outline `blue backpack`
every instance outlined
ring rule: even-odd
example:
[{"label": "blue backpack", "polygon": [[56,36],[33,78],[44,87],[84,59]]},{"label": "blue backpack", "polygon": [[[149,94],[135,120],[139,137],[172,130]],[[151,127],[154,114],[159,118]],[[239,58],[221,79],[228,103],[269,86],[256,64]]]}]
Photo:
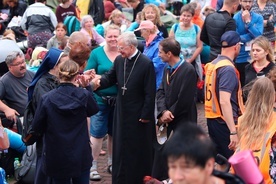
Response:
[{"label": "blue backpack", "polygon": [[79,31],[81,27],[80,22],[76,16],[66,16],[65,21],[64,19],[64,24],[67,28],[67,36],[70,36],[73,32],[78,31]]}]

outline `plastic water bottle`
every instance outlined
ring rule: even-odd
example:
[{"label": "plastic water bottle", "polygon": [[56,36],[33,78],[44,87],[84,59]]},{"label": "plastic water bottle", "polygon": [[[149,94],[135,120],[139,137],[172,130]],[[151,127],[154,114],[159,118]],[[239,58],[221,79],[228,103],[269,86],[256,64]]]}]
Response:
[{"label": "plastic water bottle", "polygon": [[20,163],[19,158],[15,158],[14,165],[14,170],[18,169],[20,167]]}]

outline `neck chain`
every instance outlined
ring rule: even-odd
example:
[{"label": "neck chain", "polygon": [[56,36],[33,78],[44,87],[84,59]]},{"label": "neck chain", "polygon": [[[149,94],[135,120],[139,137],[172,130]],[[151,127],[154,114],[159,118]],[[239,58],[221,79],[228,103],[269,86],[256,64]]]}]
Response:
[{"label": "neck chain", "polygon": [[130,72],[126,80],[126,59],[125,57],[124,66],[124,84],[122,88],[121,89],[123,90],[122,95],[124,95],[126,90],[127,90],[126,86],[128,82],[134,68],[139,57],[141,53],[139,53],[139,54],[135,60]]}]

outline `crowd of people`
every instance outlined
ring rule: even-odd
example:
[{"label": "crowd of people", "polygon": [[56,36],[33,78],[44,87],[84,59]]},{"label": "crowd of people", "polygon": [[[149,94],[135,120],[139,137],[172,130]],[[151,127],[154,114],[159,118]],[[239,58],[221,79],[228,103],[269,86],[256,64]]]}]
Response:
[{"label": "crowd of people", "polygon": [[[62,0],[54,7],[50,8],[47,0],[36,0],[28,3],[23,0],[4,0],[0,4],[0,32],[3,36],[0,40],[0,52],[5,54],[0,63],[1,68],[0,89],[0,110],[8,120],[16,122],[18,117],[23,117],[28,103],[34,111],[32,123],[28,136],[35,136],[37,157],[34,184],[63,184],[68,183],[88,184],[89,180],[97,181],[102,179],[98,166],[104,138],[107,137],[107,170],[112,176],[112,184],[169,183],[196,183],[200,184],[223,183],[219,175],[214,175],[215,162],[219,163],[216,153],[227,159],[244,150],[251,150],[258,161],[260,171],[266,184],[276,182],[276,160],[275,93],[276,89],[275,44],[276,4],[270,0],[228,0],[213,2],[193,0],[181,3],[152,0],[95,0],[91,1],[71,0]],[[196,125],[198,113],[196,103],[204,103],[209,137]],[[28,43],[23,49],[18,42],[24,37]],[[68,25],[65,21],[72,17],[75,22]],[[18,134],[22,133],[18,126],[13,128]],[[173,13],[167,10],[169,6],[174,8]],[[78,29],[71,33],[67,32],[73,28]]]}]

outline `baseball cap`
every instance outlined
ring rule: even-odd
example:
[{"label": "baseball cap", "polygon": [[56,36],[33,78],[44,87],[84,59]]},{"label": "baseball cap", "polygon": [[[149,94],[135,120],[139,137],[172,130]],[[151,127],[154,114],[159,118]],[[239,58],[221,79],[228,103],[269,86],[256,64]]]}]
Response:
[{"label": "baseball cap", "polygon": [[135,30],[133,31],[137,31],[143,29],[153,29],[154,27],[154,26],[153,22],[149,20],[144,20],[146,21],[141,21],[141,22],[138,28]]},{"label": "baseball cap", "polygon": [[241,41],[240,35],[235,31],[228,31],[224,33],[221,37],[221,45],[224,49],[226,47],[231,47],[239,43],[242,44],[240,41]]}]

